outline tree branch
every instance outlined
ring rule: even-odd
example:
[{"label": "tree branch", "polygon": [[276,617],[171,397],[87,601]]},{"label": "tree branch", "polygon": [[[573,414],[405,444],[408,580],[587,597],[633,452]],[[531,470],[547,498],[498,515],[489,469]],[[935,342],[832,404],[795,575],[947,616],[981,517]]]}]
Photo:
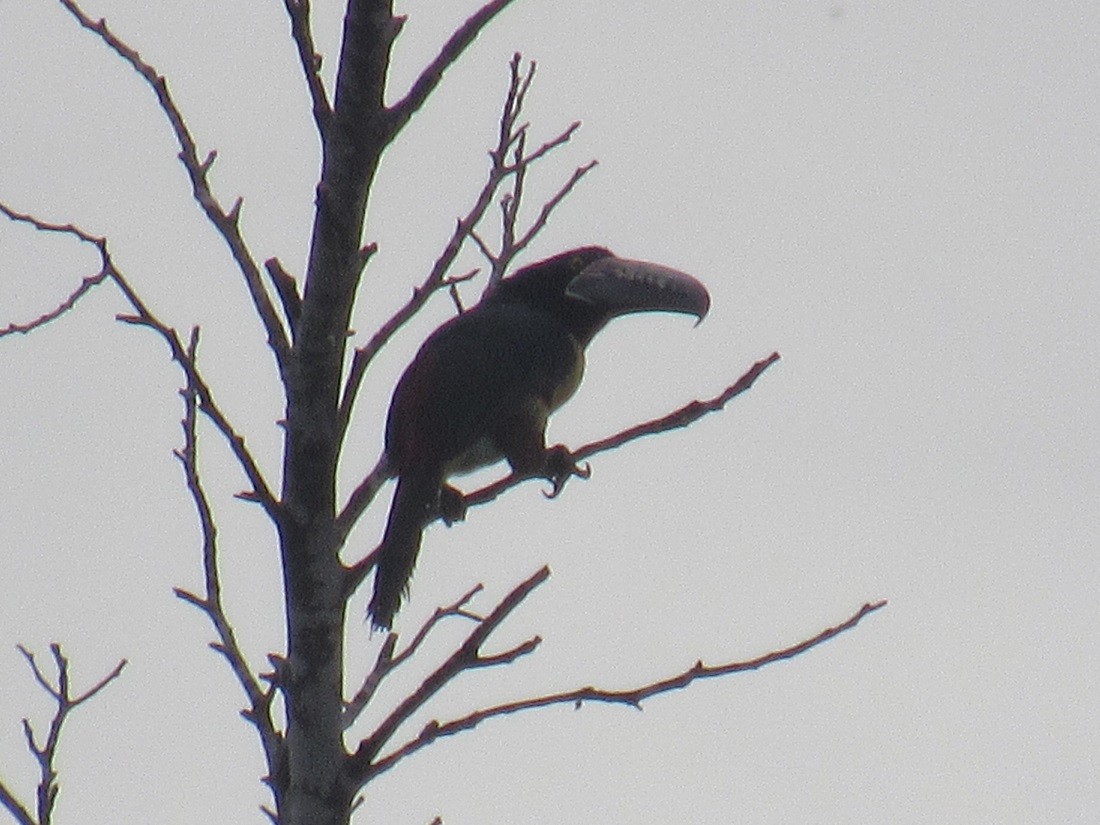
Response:
[{"label": "tree branch", "polygon": [[[640,438],[686,427],[708,414],[721,411],[729,401],[748,390],[765,370],[780,359],[779,353],[773,353],[768,357],[757,362],[735,382],[718,395],[710,399],[693,401],[665,415],[628,428],[599,440],[586,444],[571,452],[573,460],[579,463],[599,453],[615,449]],[[531,477],[512,473],[493,483],[465,495],[464,500],[468,506],[484,504],[494,500],[506,491]]]},{"label": "tree branch", "polygon": [[403,99],[390,108],[393,135],[397,133],[423,104],[440,83],[444,73],[464,52],[491,21],[513,1],[511,0],[493,0],[483,6],[463,23],[452,35],[444,45],[434,60],[424,69]]},{"label": "tree branch", "polygon": [[431,632],[444,618],[451,617],[477,618],[464,609],[474,596],[484,588],[479,583],[449,606],[437,608],[429,619],[424,623],[411,642],[399,653],[394,655],[399,635],[395,632],[390,632],[380,650],[374,666],[366,675],[360,688],[352,699],[346,705],[344,715],[344,729],[350,728],[371,700],[384,679],[398,667],[413,656]]},{"label": "tree branch", "polygon": [[544,566],[532,576],[515,587],[486,618],[480,619],[474,629],[460,647],[443,663],[424,680],[417,690],[407,697],[376,729],[372,734],[361,742],[355,754],[349,757],[349,770],[355,783],[364,784],[379,772],[373,761],[398,728],[448,683],[464,671],[504,663],[533,650],[540,641],[536,638],[506,653],[483,657],[480,653],[481,646],[515,608],[527,598],[533,590],[546,581],[550,574],[549,568]]},{"label": "tree branch", "polygon": [[180,366],[189,382],[194,385],[202,411],[222,434],[253,488],[246,497],[258,501],[273,519],[277,517],[279,507],[259,467],[245,444],[243,437],[238,434],[215,402],[212,392],[195,365],[190,359],[177,331],[161,322],[149,309],[113,262],[105,238],[95,236],[72,224],[50,223],[0,204],[0,208],[11,220],[26,223],[41,231],[68,235],[94,247],[97,251],[101,266],[100,272],[114,283],[129,303],[135,314],[116,316],[121,322],[153,329],[167,343],[173,358]]},{"label": "tree branch", "polygon": [[26,660],[37,683],[55,702],[56,708],[44,741],[40,745],[29,719],[21,720],[28,749],[39,765],[39,781],[36,791],[36,819],[32,817],[28,809],[18,801],[10,789],[0,782],[0,800],[22,825],[49,825],[59,790],[57,779],[56,760],[63,726],[70,713],[85,702],[91,699],[110,683],[119,677],[127,663],[123,658],[108,674],[82,693],[73,696],[70,685],[69,663],[58,643],[52,643],[50,647],[57,673],[55,685],[39,666],[33,653],[21,644],[16,646]]},{"label": "tree branch", "polygon": [[6,786],[2,779],[0,782],[0,802],[12,815],[15,819],[18,825],[38,825],[28,810]]},{"label": "tree branch", "polygon": [[264,261],[265,268],[280,299],[291,337],[296,335],[297,322],[300,316],[302,303],[296,280],[284,269],[280,261],[274,257]]},{"label": "tree branch", "polygon": [[290,346],[287,334],[280,321],[270,297],[265,289],[259,268],[240,232],[239,219],[242,202],[239,197],[228,213],[223,209],[210,188],[208,174],[218,154],[212,151],[200,162],[195,141],[180,110],[171,95],[165,78],[135,50],[111,31],[103,18],[95,22],[88,17],[74,0],[59,0],[62,4],[84,28],[95,34],[113,51],[138,73],[154,93],[180,147],[179,158],[190,179],[194,199],[228,246],[232,256],[243,276],[254,305],[267,333],[269,345],[282,372]]},{"label": "tree branch", "polygon": [[332,114],[332,109],[321,76],[322,57],[316,50],[311,28],[311,17],[310,0],[283,0],[291,25],[291,34],[295,44],[312,103],[312,112],[319,135],[323,142]]},{"label": "tree branch", "polygon": [[[83,278],[80,285],[55,308],[26,323],[11,322],[5,327],[0,329],[0,338],[16,333],[26,334],[59,318],[74,308],[77,302],[94,288],[109,277],[109,271],[103,266],[97,273]],[[14,211],[5,204],[0,203],[0,210],[10,221],[26,223],[38,231],[52,232],[72,234],[85,239],[80,231],[71,224],[52,224],[37,220],[30,215]]]},{"label": "tree branch", "polygon": [[[757,362],[735,382],[718,395],[710,399],[693,401],[665,415],[628,428],[599,440],[584,445],[570,454],[575,462],[581,462],[597,454],[617,448],[640,438],[688,426],[708,414],[722,410],[729,401],[748,390],[765,370],[780,359],[778,352]],[[370,487],[360,496],[354,495],[338,520],[341,525],[341,540],[345,540],[355,520],[388,478],[377,474],[378,466],[359,487]],[[497,481],[464,495],[463,500],[467,507],[489,503],[508,490],[533,477],[511,473]],[[358,562],[346,568],[346,591],[349,595],[354,592],[374,567],[381,548],[377,547]]]},{"label": "tree branch", "polygon": [[888,602],[881,600],[865,604],[852,616],[838,625],[827,628],[811,638],[752,659],[709,666],[700,661],[676,675],[629,689],[617,690],[588,687],[510,702],[475,711],[463,717],[443,723],[435,721],[428,723],[418,736],[371,765],[369,777],[374,777],[390,769],[402,759],[439,739],[472,729],[485,720],[528,710],[562,704],[571,704],[578,710],[585,701],[625,705],[640,709],[642,702],[654,696],[685,688],[697,680],[723,676],[759,669],[777,662],[795,657],[854,627],[866,616],[884,607]]},{"label": "tree branch", "polygon": [[[218,556],[217,530],[211,506],[202,483],[198,464],[197,411],[199,400],[198,389],[189,372],[187,385],[181,392],[184,402],[185,414],[181,423],[184,433],[184,447],[173,452],[183,467],[186,483],[196,508],[202,532],[202,551],[205,595],[201,597],[180,588],[174,588],[175,595],[199,609],[211,620],[219,640],[210,646],[225,658],[247,697],[250,706],[242,715],[257,729],[271,775],[275,777],[282,758],[282,738],[275,728],[271,715],[271,706],[276,690],[275,682],[266,690],[262,689],[237,641],[234,630],[226,614],[222,594]],[[196,365],[199,330],[195,326],[192,330],[187,352],[189,362]],[[273,783],[272,788],[277,798],[281,789]]]},{"label": "tree branch", "polygon": [[[522,142],[517,148],[513,192],[501,202],[502,232],[500,251],[494,254],[482,239],[474,234],[474,239],[491,266],[491,273],[486,286],[486,293],[505,276],[513,261],[545,227],[551,214],[587,173],[598,165],[598,161],[593,160],[575,169],[571,176],[541,208],[539,214],[530,226],[517,240],[516,236],[520,204],[523,192],[523,186],[526,170],[535,156],[521,157],[522,147]],[[558,145],[565,142],[580,123],[576,122],[549,144]]]},{"label": "tree branch", "polygon": [[574,170],[573,174],[541,208],[539,214],[529,228],[513,246],[513,253],[517,254],[524,249],[545,226],[552,212],[573,189],[588,172],[598,165],[598,161],[592,160]]},{"label": "tree branch", "polygon": [[388,462],[387,457],[383,454],[369,473],[350,495],[347,503],[337,517],[335,523],[338,537],[339,547],[343,544],[357,520],[370,504],[381,488],[394,474]]}]

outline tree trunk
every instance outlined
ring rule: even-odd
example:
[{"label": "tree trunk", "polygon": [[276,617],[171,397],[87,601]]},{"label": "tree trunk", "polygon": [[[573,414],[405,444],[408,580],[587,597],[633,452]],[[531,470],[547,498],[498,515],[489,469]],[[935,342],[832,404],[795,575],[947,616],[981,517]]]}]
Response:
[{"label": "tree trunk", "polygon": [[282,804],[279,816],[283,825],[347,825],[355,789],[348,780],[341,719],[343,680],[343,624],[345,608],[345,571],[339,560],[340,546],[334,526],[337,464],[342,439],[338,411],[349,320],[364,261],[360,249],[369,193],[382,151],[393,135],[383,95],[391,48],[401,22],[392,15],[392,0],[351,0],[345,21],[334,109],[323,128],[323,159],[301,315],[285,378],[287,388],[286,437],[280,536],[285,581],[288,651],[284,680],[288,716],[286,766],[274,779],[280,785]]}]

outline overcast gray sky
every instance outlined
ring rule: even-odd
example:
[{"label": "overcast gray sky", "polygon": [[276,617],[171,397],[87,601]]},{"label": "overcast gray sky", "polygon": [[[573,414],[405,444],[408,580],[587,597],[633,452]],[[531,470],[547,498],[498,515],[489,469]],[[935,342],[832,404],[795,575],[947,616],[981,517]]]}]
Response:
[{"label": "overcast gray sky", "polygon": [[[552,423],[551,438],[575,445],[720,389],[773,349],[784,355],[748,395],[692,428],[596,458],[592,478],[549,503],[529,484],[451,530],[431,528],[404,620],[411,623],[481,580],[494,597],[547,562],[555,575],[515,616],[500,645],[541,633],[543,649],[511,669],[466,676],[412,727],[496,700],[586,684],[625,687],[705,661],[747,658],[814,634],[877,597],[891,602],[856,630],[794,661],[652,700],[641,714],[621,708],[556,709],[491,723],[420,753],[375,785],[364,812],[407,823],[621,823],[708,822],[792,823],[1093,822],[1100,803],[1098,502],[1100,498],[1098,214],[1100,6],[1091,2],[1028,3],[700,2],[689,4],[518,0],[476,44],[385,160],[366,237],[379,243],[354,320],[360,342],[408,296],[480,185],[513,50],[540,62],[528,112],[537,139],[582,119],[575,141],[541,169],[532,193],[549,192],[583,161],[601,163],[552,221],[527,260],[588,242],[688,270],[710,285],[714,310],[698,330],[682,317],[619,320],[590,347],[587,383]],[[122,301],[103,287],[65,319],[28,338],[0,340],[0,560],[0,776],[26,791],[33,778],[18,719],[46,720],[47,708],[13,646],[64,643],[83,682],[128,657],[126,675],[72,721],[63,747],[60,822],[260,822],[262,760],[228,670],[205,646],[210,628],[170,588],[199,586],[198,529],[170,449],[180,445],[178,375],[158,339],[112,321]],[[270,360],[228,256],[194,207],[164,119],[140,80],[50,0],[0,0],[0,201],[108,236],[118,264],[169,323],[203,325],[203,363],[218,394],[272,475],[279,465],[278,397]],[[88,14],[103,17],[167,77],[204,151],[218,149],[213,185],[225,203],[244,196],[243,226],[258,257],[279,256],[293,272],[303,267],[319,153],[281,2],[87,0]],[[230,609],[253,659],[281,647],[278,576],[271,532],[257,512],[229,497],[243,484],[211,433],[204,442],[220,511]],[[89,252],[5,223],[0,226],[0,324],[36,316],[96,268]],[[397,340],[368,382],[344,469],[347,486],[375,461],[389,389],[421,337],[451,311],[443,297]],[[475,3],[403,3],[409,21],[396,50],[393,89],[401,91]],[[341,3],[315,0],[318,44],[334,67]],[[351,674],[376,650],[364,631],[351,633]],[[383,513],[380,505],[354,536],[363,552],[374,546]]]}]

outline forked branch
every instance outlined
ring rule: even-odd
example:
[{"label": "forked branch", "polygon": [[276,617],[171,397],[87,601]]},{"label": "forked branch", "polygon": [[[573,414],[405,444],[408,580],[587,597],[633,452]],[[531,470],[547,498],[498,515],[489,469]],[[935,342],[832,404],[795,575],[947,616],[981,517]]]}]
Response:
[{"label": "forked branch", "polygon": [[165,78],[134,49],[114,33],[103,19],[96,21],[87,16],[75,0],[59,0],[81,26],[98,36],[104,44],[135,70],[152,90],[180,146],[179,158],[189,177],[194,199],[230,249],[231,254],[243,276],[254,305],[268,335],[268,341],[281,370],[289,350],[289,339],[263,283],[260,269],[241,233],[239,223],[242,201],[238,198],[228,212],[223,208],[213,193],[209,183],[209,172],[217,156],[216,152],[210,152],[205,159],[200,160],[196,143],[183,115],[170,92]]},{"label": "forked branch", "polygon": [[44,739],[40,739],[29,720],[24,717],[22,724],[27,747],[39,765],[39,780],[36,790],[35,815],[19,801],[12,790],[0,779],[0,801],[21,825],[46,825],[50,824],[59,789],[56,762],[63,725],[72,711],[96,695],[121,674],[127,662],[123,659],[104,677],[85,691],[74,695],[70,683],[69,663],[58,643],[49,646],[57,673],[56,680],[50,678],[39,665],[33,653],[22,645],[16,646],[27,662],[37,683],[49,695],[57,706]]},{"label": "forked branch", "polygon": [[479,583],[449,606],[437,608],[414,636],[412,641],[399,652],[395,652],[399,635],[395,632],[389,633],[379,651],[375,664],[365,677],[361,686],[354,697],[346,704],[344,716],[344,730],[350,728],[362,712],[368,705],[385,678],[413,656],[434,629],[446,618],[457,617],[480,621],[479,617],[467,610],[465,605],[484,588]]},{"label": "forked branch", "polygon": [[[198,460],[197,413],[200,392],[189,374],[188,384],[181,392],[184,402],[184,417],[181,423],[184,434],[184,447],[173,452],[183,467],[186,485],[197,510],[202,536],[203,573],[205,594],[201,596],[181,588],[174,588],[176,596],[202,611],[211,621],[218,639],[211,647],[225,658],[247,697],[249,706],[242,714],[257,730],[272,776],[281,762],[283,741],[273,722],[271,708],[278,685],[273,681],[264,690],[253,672],[237,640],[234,629],[228,618],[223,600],[219,565],[217,528],[211,506],[202,483]],[[186,354],[190,363],[197,364],[198,328],[193,328]],[[277,795],[280,789],[273,785],[273,790]]]},{"label": "forked branch", "polygon": [[[515,259],[545,227],[552,213],[569,194],[585,175],[599,164],[593,160],[575,169],[571,175],[543,205],[535,219],[525,231],[519,231],[520,208],[524,201],[526,177],[529,167],[549,152],[569,141],[573,134],[580,126],[580,121],[575,121],[567,129],[532,152],[527,152],[527,125],[518,129],[512,152],[512,161],[508,168],[511,175],[511,189],[500,201],[501,221],[501,238],[499,251],[494,252],[474,229],[470,235],[490,265],[490,272],[484,292],[488,292],[505,276]],[[536,65],[532,60],[521,93],[521,98],[535,73]],[[512,70],[514,75],[517,66],[518,54],[513,59]]]},{"label": "forked branch", "polygon": [[853,628],[865,617],[887,605],[885,599],[865,604],[846,620],[807,639],[751,659],[712,665],[697,661],[689,668],[670,677],[627,689],[610,689],[587,686],[568,691],[509,702],[482,709],[448,722],[433,721],[427,724],[418,736],[370,765],[369,779],[392,768],[402,759],[442,738],[472,729],[486,720],[553,705],[570,704],[578,709],[586,702],[594,702],[625,705],[640,709],[643,701],[658,695],[685,688],[697,680],[719,677],[758,669],[800,655]]},{"label": "forked branch", "polygon": [[[7,326],[0,328],[0,338],[15,333],[26,334],[61,317],[74,308],[78,301],[95,287],[110,277],[110,271],[105,265],[95,274],[84,277],[79,285],[54,308],[27,322],[10,321]],[[71,224],[55,224],[38,220],[27,214],[18,212],[0,202],[0,212],[13,222],[28,224],[38,231],[70,234],[93,244],[95,240]]]},{"label": "forked branch", "polygon": [[278,504],[263,474],[247,446],[215,401],[213,394],[188,352],[176,330],[166,325],[155,316],[114,263],[105,238],[95,236],[72,224],[51,223],[0,204],[0,211],[13,221],[28,224],[40,231],[68,235],[96,248],[100,264],[99,272],[93,278],[109,279],[116,285],[132,308],[133,313],[116,316],[121,322],[153,329],[167,344],[174,360],[178,363],[197,394],[200,411],[210,419],[221,434],[253,487],[246,497],[261,504],[272,518],[277,517]]},{"label": "forked branch", "polygon": [[458,675],[468,670],[508,663],[534,650],[542,640],[534,637],[504,652],[483,656],[480,649],[487,639],[530,593],[549,578],[549,568],[545,566],[515,587],[488,616],[478,620],[474,629],[454,653],[428,676],[415,691],[402,701],[394,711],[382,721],[372,734],[361,742],[355,754],[350,757],[349,769],[355,781],[364,784],[379,772],[374,761],[379,753],[401,725],[420,709],[440,690]]}]

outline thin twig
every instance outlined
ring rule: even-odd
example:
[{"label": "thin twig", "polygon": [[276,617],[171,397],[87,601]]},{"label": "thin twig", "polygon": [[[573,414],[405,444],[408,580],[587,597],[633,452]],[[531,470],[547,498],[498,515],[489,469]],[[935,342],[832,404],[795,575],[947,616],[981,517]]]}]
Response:
[{"label": "thin twig", "polygon": [[[570,141],[574,134],[581,127],[581,121],[573,121],[565,130],[556,136],[545,142],[537,149],[533,152],[526,154],[523,158],[524,164],[529,166],[543,157],[555,149]],[[528,77],[533,76],[535,64],[532,60],[531,65],[531,72]]]},{"label": "thin twig", "polygon": [[[202,483],[198,460],[197,411],[199,400],[199,389],[189,375],[188,385],[181,391],[184,402],[184,417],[181,423],[184,434],[184,447],[173,452],[183,467],[186,485],[197,510],[202,534],[202,552],[205,595],[201,597],[180,588],[173,590],[178,597],[200,609],[211,621],[219,641],[210,645],[225,658],[247,697],[250,707],[242,714],[257,730],[267,759],[270,775],[274,774],[281,758],[282,740],[271,717],[271,706],[275,692],[275,683],[267,691],[261,687],[239,644],[233,627],[228,618],[222,597],[218,552],[217,529],[211,506]],[[192,331],[187,351],[188,362],[196,366],[199,330],[196,326]]]},{"label": "thin twig", "polygon": [[278,259],[273,257],[264,262],[265,268],[279,297],[283,308],[287,326],[292,338],[296,335],[298,321],[301,313],[302,301],[296,280],[287,272]]},{"label": "thin twig", "polygon": [[575,169],[571,176],[542,207],[537,218],[514,246],[514,253],[518,253],[528,246],[537,234],[542,231],[553,211],[573,189],[585,175],[598,165],[598,161],[593,160]]},{"label": "thin twig", "polygon": [[[480,239],[479,244],[483,253],[492,263],[492,272],[486,287],[486,292],[502,279],[510,267],[512,262],[545,227],[552,213],[587,173],[598,165],[598,161],[592,160],[574,170],[570,177],[549,200],[544,203],[538,215],[527,230],[517,239],[518,206],[522,195],[523,174],[518,171],[514,178],[515,185],[512,195],[502,207],[502,240],[500,252],[493,254]],[[520,168],[525,170],[532,158],[525,158]]]},{"label": "thin twig", "polygon": [[[28,322],[11,322],[5,327],[0,329],[0,337],[17,333],[26,334],[59,318],[72,309],[80,299],[109,277],[109,271],[102,266],[97,273],[84,277],[80,285],[53,309]],[[74,234],[84,240],[94,243],[94,239],[87,237],[76,227],[70,224],[54,224],[40,221],[27,214],[18,212],[0,202],[0,210],[10,221],[30,224],[35,230],[40,231]]]},{"label": "thin twig", "polygon": [[390,108],[392,123],[392,133],[396,134],[407,123],[409,119],[424,103],[441,82],[444,72],[452,66],[490,22],[513,1],[511,0],[491,0],[466,20],[451,36],[431,63],[423,70],[404,97]]},{"label": "thin twig", "polygon": [[26,323],[12,322],[7,326],[0,329],[0,338],[15,333],[26,334],[60,317],[73,308],[79,299],[106,279],[106,273],[102,272],[83,278],[80,285],[55,308]]},{"label": "thin twig", "polygon": [[473,597],[484,588],[479,583],[451,605],[437,608],[422,626],[409,644],[395,655],[399,635],[395,632],[390,632],[381,647],[374,666],[365,676],[361,686],[354,697],[346,703],[343,716],[343,727],[346,731],[351,727],[369,703],[385,678],[414,655],[431,632],[446,617],[457,617],[474,618],[464,608]]},{"label": "thin twig", "polygon": [[323,144],[329,121],[332,116],[332,109],[321,76],[322,59],[315,46],[311,26],[310,0],[283,0],[291,25],[291,33],[311,98],[313,115],[317,129]]},{"label": "thin twig", "polygon": [[539,641],[527,642],[505,654],[482,656],[480,650],[482,645],[516,607],[526,599],[534,589],[546,581],[550,574],[549,568],[544,566],[529,578],[515,587],[490,614],[480,621],[459,648],[421,683],[376,729],[370,736],[362,740],[355,754],[350,757],[349,769],[357,782],[364,783],[377,773],[373,760],[402,724],[427,703],[439,690],[464,671],[511,661],[519,655],[533,651]]},{"label": "thin twig", "polygon": [[36,819],[32,818],[27,808],[18,802],[11,790],[0,783],[0,800],[21,824],[49,825],[59,790],[56,763],[63,725],[71,712],[93,697],[120,676],[127,663],[125,659],[119,661],[109,673],[81,694],[73,695],[70,682],[69,663],[58,643],[52,643],[50,647],[57,675],[55,684],[45,673],[38,664],[33,653],[21,644],[16,646],[27,662],[37,683],[52,699],[56,705],[45,739],[40,743],[29,720],[24,717],[22,724],[27,747],[39,765],[39,782],[36,789]]},{"label": "thin twig", "polygon": [[104,44],[133,68],[152,90],[180,146],[179,158],[189,177],[194,199],[230,249],[231,254],[243,276],[254,305],[268,335],[268,343],[276,357],[280,370],[284,369],[290,346],[288,336],[279,319],[270,296],[266,291],[259,268],[241,233],[239,223],[241,199],[237,200],[228,212],[220,205],[209,184],[208,176],[217,152],[211,152],[204,160],[200,160],[194,138],[181,111],[169,91],[166,79],[134,49],[109,29],[105,20],[93,21],[74,0],[60,0],[61,4],[74,16],[81,26],[98,36]]},{"label": "thin twig", "polygon": [[811,638],[752,659],[708,666],[700,660],[687,669],[671,677],[624,690],[616,690],[588,687],[505,703],[476,711],[460,718],[443,723],[434,721],[427,724],[418,736],[372,764],[369,773],[371,779],[393,767],[401,760],[439,739],[472,729],[486,720],[528,710],[569,703],[579,709],[584,702],[620,704],[640,709],[642,702],[654,696],[685,688],[697,680],[756,670],[780,661],[793,658],[856,626],[863,618],[885,606],[888,602],[881,600],[864,604],[856,613],[840,624],[827,628]]},{"label": "thin twig", "polygon": [[216,403],[212,392],[194,363],[190,359],[177,331],[160,321],[147,306],[114,263],[105,238],[94,236],[74,224],[51,223],[0,205],[0,209],[12,220],[26,223],[41,231],[68,235],[92,246],[97,250],[102,272],[116,285],[132,308],[134,314],[115,316],[122,322],[151,329],[158,333],[168,346],[173,357],[197,392],[200,410],[214,423],[233,453],[253,488],[248,497],[260,503],[272,518],[277,517],[278,504],[259,467],[245,443]]},{"label": "thin twig", "polygon": [[387,460],[386,455],[381,455],[376,464],[359,485],[354,489],[344,507],[336,518],[335,525],[340,545],[345,540],[358,519],[370,504],[386,481],[393,477],[394,473]]}]

